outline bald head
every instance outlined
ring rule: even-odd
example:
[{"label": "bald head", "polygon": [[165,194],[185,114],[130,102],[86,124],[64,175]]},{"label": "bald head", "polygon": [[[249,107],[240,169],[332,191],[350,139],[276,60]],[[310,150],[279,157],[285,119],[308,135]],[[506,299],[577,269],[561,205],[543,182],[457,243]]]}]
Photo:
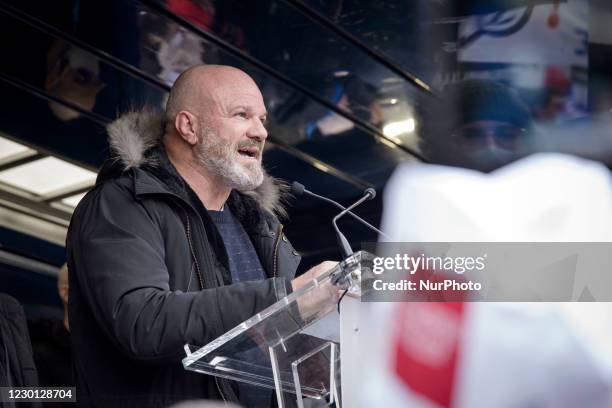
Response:
[{"label": "bald head", "polygon": [[198,65],[190,68],[183,72],[177,79],[173,85],[166,106],[166,117],[169,123],[174,122],[177,114],[181,111],[185,110],[194,113],[203,113],[209,109],[211,103],[215,101],[216,95],[221,88],[254,89],[259,90],[253,79],[247,74],[239,69],[230,66],[218,65]]},{"label": "bald head", "polygon": [[164,145],[171,161],[183,176],[194,169],[193,182],[208,183],[208,190],[212,184],[223,193],[218,195],[219,201],[223,203],[232,189],[252,190],[263,182],[263,172],[261,161],[267,131],[264,125],[268,116],[262,94],[253,79],[241,70],[229,66],[209,65],[201,65],[189,69],[181,74],[173,86],[166,107],[166,126],[164,138]]}]

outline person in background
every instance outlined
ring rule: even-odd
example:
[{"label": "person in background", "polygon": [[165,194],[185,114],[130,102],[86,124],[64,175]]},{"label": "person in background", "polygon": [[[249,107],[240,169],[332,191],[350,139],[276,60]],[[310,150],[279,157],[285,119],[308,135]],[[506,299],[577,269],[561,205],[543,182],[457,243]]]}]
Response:
[{"label": "person in background", "polygon": [[501,83],[489,80],[475,80],[471,79],[447,85],[442,92],[440,100],[432,100],[420,107],[419,133],[421,138],[421,147],[426,156],[431,159],[433,163],[458,166],[484,171],[491,171],[519,158],[529,150],[529,142],[533,126],[533,121],[528,108],[522,101],[514,90]]},{"label": "person in background", "polygon": [[68,298],[69,288],[67,263],[60,268],[57,283],[57,289],[63,308],[63,319],[55,319],[43,318],[30,321],[28,323],[35,363],[38,370],[40,387],[74,387],[72,368],[71,345],[68,318]]},{"label": "person in background", "polygon": [[[26,315],[22,306],[15,298],[4,293],[0,293],[0,387],[34,387],[38,386],[38,376],[33,356],[30,338],[28,331]],[[13,403],[8,401],[4,402],[0,400],[0,407],[14,407]],[[20,406],[30,406],[28,403]]]},{"label": "person in background", "polygon": [[[89,112],[93,111],[98,95],[105,85],[100,78],[100,69],[98,61],[92,58],[87,53],[60,40],[55,40],[47,54],[47,73],[45,77],[44,87],[47,92],[61,100],[70,102]],[[80,113],[60,103],[49,100],[48,105],[55,117],[63,121],[71,121],[81,117]]]}]

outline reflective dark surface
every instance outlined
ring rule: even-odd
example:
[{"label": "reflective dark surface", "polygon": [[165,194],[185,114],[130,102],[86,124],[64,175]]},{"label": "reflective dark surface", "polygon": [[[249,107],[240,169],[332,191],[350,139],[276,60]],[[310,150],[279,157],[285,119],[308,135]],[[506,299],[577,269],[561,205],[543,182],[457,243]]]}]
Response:
[{"label": "reflective dark surface", "polygon": [[[578,153],[611,163],[606,118],[612,107],[612,32],[607,23],[612,4],[605,1],[569,1],[476,0],[466,1],[266,0],[260,1],[168,0],[52,1],[0,1],[0,42],[3,57],[0,61],[0,132],[49,153],[96,169],[108,155],[104,125],[124,111],[145,106],[163,110],[168,89],[181,71],[196,64],[229,64],[242,68],[257,80],[268,106],[270,143],[263,160],[270,173],[288,181],[298,180],[313,190],[348,204],[370,185],[381,191],[397,164],[419,160],[489,171],[534,151],[561,151]],[[295,246],[306,251],[304,267],[321,259],[338,256],[329,220],[336,212],[310,199],[294,200],[287,231]],[[342,223],[354,245],[376,237],[348,219]],[[375,224],[382,211],[379,197],[358,211]]]},{"label": "reflective dark surface", "polygon": [[[109,119],[114,118],[114,113],[145,104],[161,110],[165,102],[164,86],[168,87],[180,72],[192,65],[200,63],[218,63],[240,66],[252,75],[261,86],[271,113],[270,135],[272,141],[293,146],[307,153],[323,152],[327,168],[360,178],[351,184],[358,189],[367,186],[382,186],[397,163],[412,156],[397,149],[395,143],[401,139],[388,140],[381,136],[382,117],[399,115],[377,99],[376,90],[350,71],[322,70],[332,72],[330,76],[317,81],[320,71],[298,67],[304,65],[294,62],[280,64],[278,53],[286,54],[287,50],[268,41],[263,33],[248,37],[250,41],[264,41],[269,46],[259,47],[254,43],[249,46],[262,51],[257,57],[300,83],[322,100],[337,108],[336,112],[304,93],[203,39],[196,30],[186,29],[143,4],[122,2],[98,12],[112,15],[121,14],[125,21],[131,15],[139,30],[137,35],[125,37],[120,46],[102,35],[90,37],[77,29],[70,31],[71,37],[95,47],[157,79],[158,84],[154,86],[103,62],[77,45],[64,45],[68,50],[61,51],[62,56],[76,55],[75,59],[83,66],[79,71],[88,71],[90,83],[84,85],[86,92],[62,92],[59,97]],[[20,21],[12,21],[12,30],[27,41],[38,44],[37,58],[66,42],[31,27]],[[225,13],[220,8],[218,16],[220,22],[211,28],[204,25],[204,15],[188,20],[199,28],[212,32],[249,54],[253,55],[239,39],[244,36],[227,34],[235,31],[216,27],[234,24],[224,20]],[[11,75],[53,94],[44,78],[54,73],[27,73],[26,66],[39,65],[19,60],[5,71]],[[16,8],[58,29],[67,25],[48,18],[41,7],[28,8],[19,3]],[[82,26],[89,16],[98,13],[81,6],[78,26]],[[361,168],[364,150],[370,147],[374,147],[366,168]],[[337,65],[341,60],[333,60],[330,50],[316,50]],[[182,8],[171,2],[163,7],[181,14]],[[324,62],[321,58],[306,52],[306,59]],[[292,46],[299,47],[295,34],[285,36],[293,39]],[[287,12],[297,18],[296,11],[288,7]],[[342,110],[350,112],[349,118],[342,116]],[[274,55],[266,55],[273,49],[279,51]],[[69,113],[63,113],[64,118],[73,119]],[[64,64],[70,66],[70,59],[65,57]],[[258,18],[271,18],[268,12]],[[314,43],[309,46],[313,53],[316,48]],[[410,87],[403,84],[402,89],[409,91]],[[106,18],[97,18],[102,25]],[[355,123],[351,118],[361,121],[361,125]],[[134,47],[128,47],[131,38]],[[272,15],[276,6],[270,8]]]},{"label": "reflective dark surface", "polygon": [[[439,6],[434,2],[410,2],[397,0],[381,2],[375,2],[360,0],[348,1],[309,0],[304,2],[308,6],[352,35],[374,50],[379,51],[402,68],[429,83],[432,79],[432,62],[428,53],[423,47],[423,38],[431,26],[430,22],[438,11]],[[297,2],[291,1],[286,1],[292,4]]]},{"label": "reflective dark surface", "polygon": [[[146,4],[125,2],[108,3],[103,10],[88,11],[84,4],[79,7],[81,21],[98,11],[96,23],[103,24],[102,14],[121,15],[124,21],[130,21],[135,33],[124,35],[120,44],[111,42],[103,33],[110,29],[100,27],[100,36],[91,36],[76,29],[71,33],[76,37],[155,77],[163,84],[170,85],[179,73],[188,67],[200,63],[215,63],[239,65],[259,79],[270,106],[278,110],[277,119],[282,123],[301,123],[288,141],[309,139],[319,132],[326,136],[337,134],[355,125],[345,118],[334,119],[333,109],[345,113],[368,127],[371,133],[381,132],[384,123],[394,119],[387,111],[384,101],[390,98],[408,100],[415,90],[403,80],[350,44],[308,20],[293,8],[282,2],[240,4],[232,1],[212,3],[171,1],[166,4],[153,3],[169,13],[176,13],[178,20],[172,20]],[[257,75],[253,67],[202,38],[202,32],[211,34],[235,48],[237,52],[254,58],[301,88],[283,85],[271,75]],[[26,11],[56,28],[68,25],[49,20],[40,7],[27,7],[20,3],[14,3],[17,9]],[[304,94],[300,89],[317,97],[316,101]],[[155,100],[149,97],[147,102],[155,104]]]}]

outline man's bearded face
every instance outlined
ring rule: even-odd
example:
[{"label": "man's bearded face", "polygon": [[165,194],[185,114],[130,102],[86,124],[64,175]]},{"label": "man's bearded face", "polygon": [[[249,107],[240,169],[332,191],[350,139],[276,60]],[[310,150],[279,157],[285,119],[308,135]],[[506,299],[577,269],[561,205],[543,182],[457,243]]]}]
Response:
[{"label": "man's bearded face", "polygon": [[233,141],[221,138],[218,133],[205,126],[201,126],[199,134],[200,141],[196,148],[197,159],[204,168],[219,176],[232,188],[241,191],[253,190],[263,182],[264,176],[261,160],[263,149],[263,142],[254,139],[244,138]]}]

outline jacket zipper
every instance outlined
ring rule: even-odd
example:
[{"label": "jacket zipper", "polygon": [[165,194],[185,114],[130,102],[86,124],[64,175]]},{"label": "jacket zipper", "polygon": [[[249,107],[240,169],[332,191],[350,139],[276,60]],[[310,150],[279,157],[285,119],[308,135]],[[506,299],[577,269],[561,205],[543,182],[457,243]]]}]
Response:
[{"label": "jacket zipper", "polygon": [[277,264],[279,244],[280,244],[282,234],[283,226],[284,225],[280,224],[277,233],[277,237],[274,248],[273,261],[273,277],[276,278],[277,276]]},{"label": "jacket zipper", "polygon": [[[196,269],[196,271],[200,285],[201,290],[205,289],[204,288],[203,277],[201,271],[199,263],[196,256],[195,257],[195,252],[191,236],[191,231],[189,219],[189,216],[186,216],[185,220],[187,239],[190,250]],[[222,390],[220,385],[218,381],[219,379],[218,377],[214,377],[216,387],[224,403],[228,402],[225,395]]]},{"label": "jacket zipper", "polygon": [[[203,290],[204,288],[204,281],[203,276],[198,259],[197,259],[192,239],[191,231],[191,227],[189,219],[189,215],[186,214],[185,219],[185,226],[189,249],[193,260],[200,285],[200,289]],[[217,390],[219,391],[221,397],[226,405],[228,401],[225,395],[221,389],[222,388],[218,382],[219,378],[214,376]],[[182,206],[181,202],[185,202],[183,199],[173,194],[170,194],[177,200],[180,207]],[[189,207],[195,212],[196,210],[187,203],[183,204]],[[236,397],[236,403],[238,400]]]},{"label": "jacket zipper", "polygon": [[200,290],[204,290],[204,284],[202,275],[199,263],[195,254],[191,236],[191,231],[189,219],[187,215],[186,220],[186,231],[188,243],[190,250],[196,269],[196,271],[200,285]]}]

